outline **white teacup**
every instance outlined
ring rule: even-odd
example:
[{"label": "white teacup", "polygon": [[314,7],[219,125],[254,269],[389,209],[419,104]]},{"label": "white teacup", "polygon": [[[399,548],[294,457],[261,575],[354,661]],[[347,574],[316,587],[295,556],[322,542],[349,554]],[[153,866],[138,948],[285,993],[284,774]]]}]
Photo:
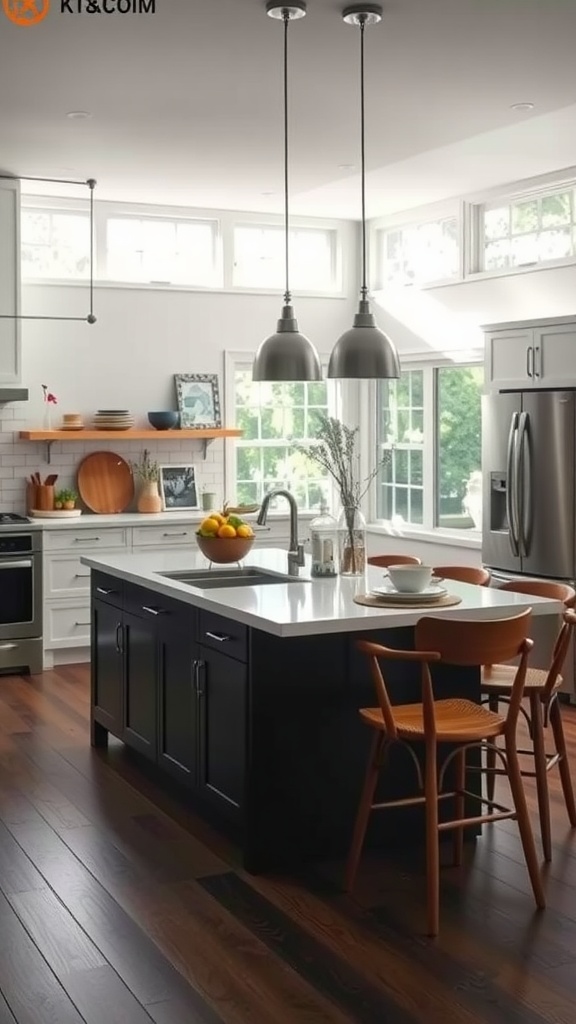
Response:
[{"label": "white teacup", "polygon": [[398,592],[405,593],[418,593],[424,591],[431,584],[433,573],[433,568],[429,566],[412,564],[389,565],[387,572],[392,584]]}]

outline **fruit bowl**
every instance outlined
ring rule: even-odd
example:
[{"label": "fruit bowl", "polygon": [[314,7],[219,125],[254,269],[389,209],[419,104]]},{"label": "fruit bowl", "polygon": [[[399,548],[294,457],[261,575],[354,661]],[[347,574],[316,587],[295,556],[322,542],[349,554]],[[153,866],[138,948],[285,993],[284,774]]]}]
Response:
[{"label": "fruit bowl", "polygon": [[253,546],[255,538],[251,537],[244,538],[238,537],[207,537],[196,534],[198,546],[207,559],[215,563],[223,564],[236,563],[246,556]]}]

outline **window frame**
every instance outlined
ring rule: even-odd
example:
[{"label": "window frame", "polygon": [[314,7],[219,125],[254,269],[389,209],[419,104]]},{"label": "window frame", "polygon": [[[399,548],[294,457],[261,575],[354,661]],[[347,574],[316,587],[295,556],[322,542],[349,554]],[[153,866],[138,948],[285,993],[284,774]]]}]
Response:
[{"label": "window frame", "polygon": [[[465,229],[466,214],[464,201],[458,199],[420,207],[384,217],[374,219],[369,222],[369,278],[371,291],[384,291],[388,288],[413,288],[424,290],[458,284],[464,279],[466,234]],[[381,253],[381,235],[387,232],[407,229],[440,221],[450,218],[456,219],[456,234],[458,249],[457,271],[454,276],[439,278],[423,283],[416,282],[405,284],[383,281]]]},{"label": "window frame", "polygon": [[[437,412],[437,376],[435,371],[443,368],[484,366],[483,357],[475,358],[468,354],[460,361],[447,358],[425,359],[420,354],[402,356],[402,370],[423,370],[423,524],[403,523],[400,527],[388,519],[378,518],[378,489],[377,482],[370,490],[370,499],[367,511],[370,526],[387,533],[405,536],[422,536],[458,542],[467,545],[478,546],[481,540],[481,532],[473,528],[463,529],[435,526],[438,484]],[[368,402],[370,411],[368,439],[373,465],[380,452],[378,419],[380,414],[378,399],[378,381],[369,386]]]}]

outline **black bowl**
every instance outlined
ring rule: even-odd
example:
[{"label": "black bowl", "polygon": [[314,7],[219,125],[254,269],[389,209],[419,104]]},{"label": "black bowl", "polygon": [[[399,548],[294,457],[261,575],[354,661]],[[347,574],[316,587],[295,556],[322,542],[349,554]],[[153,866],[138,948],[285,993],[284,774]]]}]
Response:
[{"label": "black bowl", "polygon": [[158,430],[167,430],[175,428],[179,422],[179,413],[176,411],[169,410],[171,411],[155,411],[147,413],[149,423],[154,428]]}]

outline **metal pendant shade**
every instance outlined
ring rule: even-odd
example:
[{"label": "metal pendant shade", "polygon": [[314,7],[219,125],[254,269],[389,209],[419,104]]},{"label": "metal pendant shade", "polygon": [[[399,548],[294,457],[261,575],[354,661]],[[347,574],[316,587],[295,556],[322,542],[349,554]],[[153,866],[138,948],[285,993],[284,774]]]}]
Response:
[{"label": "metal pendant shade", "polygon": [[400,377],[400,365],[397,350],[393,343],[378,327],[374,316],[371,312],[368,297],[366,259],[365,163],[364,58],[364,30],[366,25],[375,24],[381,20],[382,10],[379,5],[368,3],[345,8],[343,15],[344,22],[360,26],[361,117],[362,251],[362,276],[361,293],[358,310],[354,317],[353,326],[340,337],[334,348],[329,362],[328,377],[343,379],[387,379]]},{"label": "metal pendant shade", "polygon": [[284,21],[284,173],[285,237],[285,283],[284,302],[276,332],[262,342],[257,351],[253,366],[252,375],[254,381],[318,381],[322,379],[322,370],[318,354],[309,339],[300,333],[292,304],[292,298],[289,287],[289,212],[288,167],[288,62],[287,51],[288,25],[290,21],[305,17],[307,5],[301,0],[294,0],[288,5],[280,5],[274,0],[266,5],[268,16]]}]

